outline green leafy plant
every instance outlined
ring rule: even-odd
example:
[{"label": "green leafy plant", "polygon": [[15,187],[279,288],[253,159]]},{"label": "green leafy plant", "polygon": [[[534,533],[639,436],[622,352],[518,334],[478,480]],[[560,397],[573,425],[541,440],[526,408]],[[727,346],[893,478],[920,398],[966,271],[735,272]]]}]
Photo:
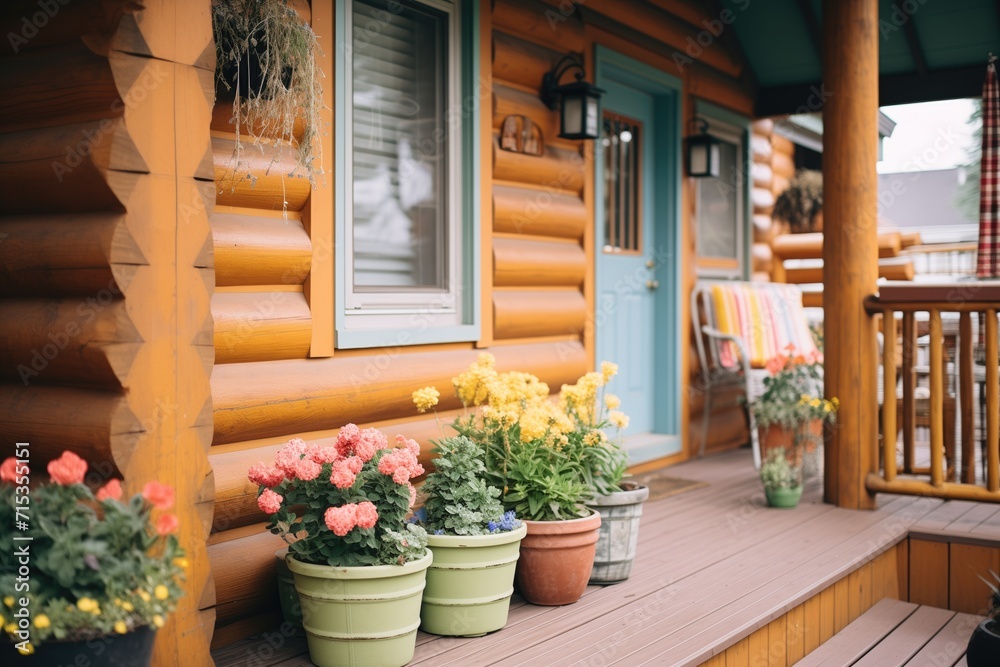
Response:
[{"label": "green leafy plant", "polygon": [[802,481],[801,463],[797,460],[797,455],[793,453],[793,458],[791,462],[784,448],[775,448],[768,452],[760,470],[761,480],[766,490],[774,490],[780,488],[794,488],[801,485]]},{"label": "green leafy plant", "polygon": [[250,468],[247,478],[259,486],[258,505],[270,518],[269,529],[289,542],[289,552],[302,562],[334,566],[400,564],[424,557],[427,540],[424,528],[403,522],[416,499],[416,490],[409,481],[425,472],[417,459],[420,449],[415,441],[397,435],[397,447],[390,447],[384,435],[376,429],[360,429],[353,423],[341,428],[334,446],[308,444],[297,438],[286,443],[276,455],[273,467],[260,463]]},{"label": "green leafy plant", "polygon": [[255,178],[244,156],[243,136],[249,136],[257,149],[271,143],[279,148],[294,147],[296,152],[296,169],[286,177],[306,175],[313,184],[317,175],[322,173],[322,156],[315,155],[322,128],[320,113],[323,106],[321,80],[323,75],[316,64],[315,55],[320,52],[315,32],[284,0],[214,0],[212,4],[213,27],[217,56],[217,79],[220,89],[233,95],[231,123],[237,136],[232,165],[225,179],[235,182],[245,177],[253,182]]},{"label": "green leafy plant", "polygon": [[[604,429],[614,426],[620,431],[628,426],[628,417],[617,410],[619,400],[612,395],[605,395],[603,389],[617,371],[616,365],[604,362],[601,372],[586,373],[575,385],[563,385],[557,402],[550,400],[549,387],[532,374],[514,371],[498,373],[493,355],[484,353],[465,371],[453,379],[454,390],[468,411],[451,425],[456,431],[483,447],[487,481],[501,490],[501,501],[506,509],[530,520],[556,520],[582,517],[590,514],[584,503],[595,495],[618,490],[627,465],[627,458],[619,443],[608,438]],[[415,391],[413,397],[418,410],[425,411],[436,405],[439,394],[432,386]]]},{"label": "green leafy plant", "polygon": [[788,429],[794,429],[815,420],[834,422],[839,403],[836,397],[827,400],[820,397],[822,389],[822,356],[817,353],[807,357],[796,353],[795,347],[790,345],[785,354],[775,356],[767,362],[766,369],[772,374],[764,380],[764,392],[750,406],[758,426],[765,428],[776,424]]},{"label": "green leafy plant", "polygon": [[421,517],[427,528],[437,534],[458,535],[478,535],[513,530],[521,524],[510,511],[506,513],[500,500],[501,490],[488,484],[483,449],[476,443],[464,435],[441,440],[433,449],[435,470],[425,480],[420,490],[426,497]]},{"label": "green leafy plant", "polygon": [[0,589],[5,593],[0,612],[6,632],[22,654],[32,653],[35,646],[49,640],[79,641],[127,633],[141,626],[161,627],[182,593],[180,585],[187,562],[177,540],[178,518],[168,511],[175,500],[171,487],[150,481],[141,492],[123,501],[120,479],[112,479],[94,494],[83,482],[88,464],[69,450],[47,465],[51,482],[37,485],[28,493],[29,471],[27,459],[7,458],[0,467],[0,542],[10,547],[0,550]]}]

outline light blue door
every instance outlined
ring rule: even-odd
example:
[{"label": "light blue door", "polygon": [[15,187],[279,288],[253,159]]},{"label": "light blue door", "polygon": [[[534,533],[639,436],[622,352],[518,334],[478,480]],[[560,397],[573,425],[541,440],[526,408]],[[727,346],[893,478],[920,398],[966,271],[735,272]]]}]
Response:
[{"label": "light blue door", "polygon": [[678,453],[679,376],[677,370],[679,263],[677,258],[679,161],[678,91],[672,78],[616,53],[598,49],[598,86],[604,89],[602,138],[595,143],[596,189],[596,361],[609,360],[619,364],[619,373],[608,389],[622,398],[622,408],[631,418],[625,441],[633,463]]}]

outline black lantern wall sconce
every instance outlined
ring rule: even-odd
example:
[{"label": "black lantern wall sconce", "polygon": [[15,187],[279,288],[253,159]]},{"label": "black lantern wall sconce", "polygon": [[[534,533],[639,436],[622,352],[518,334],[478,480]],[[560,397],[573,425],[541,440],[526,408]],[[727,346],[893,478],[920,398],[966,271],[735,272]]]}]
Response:
[{"label": "black lantern wall sconce", "polygon": [[[559,137],[572,140],[586,139],[593,140],[599,138],[601,126],[600,99],[604,91],[584,80],[586,74],[580,58],[574,54],[568,54],[559,60],[555,67],[544,75],[541,88],[541,100],[551,110],[561,107]],[[571,70],[575,70],[575,81],[560,86],[560,79]]]},{"label": "black lantern wall sconce", "polygon": [[712,177],[718,177],[720,172],[720,141],[708,133],[709,124],[705,119],[696,117],[691,121],[698,126],[698,134],[688,136],[686,140],[687,169],[688,176],[697,178]]}]

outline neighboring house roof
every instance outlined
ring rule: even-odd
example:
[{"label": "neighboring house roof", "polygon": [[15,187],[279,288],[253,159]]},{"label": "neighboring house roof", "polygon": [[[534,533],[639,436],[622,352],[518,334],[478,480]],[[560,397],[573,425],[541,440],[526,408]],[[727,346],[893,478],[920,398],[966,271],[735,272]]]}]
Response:
[{"label": "neighboring house roof", "polygon": [[[775,122],[774,132],[788,139],[796,144],[822,153],[823,121],[821,112],[811,114],[794,114]],[[880,139],[891,137],[897,123],[879,110],[878,126]]]},{"label": "neighboring house roof", "polygon": [[[1000,22],[996,3],[979,0],[922,0],[918,2],[896,2],[879,0],[879,45],[880,105],[889,105],[976,96],[980,94],[989,52],[1000,53]],[[822,80],[822,0],[798,0],[794,2],[750,2],[746,0],[719,0],[716,14],[730,20],[735,39],[725,39],[749,65],[749,83],[756,91],[756,112],[759,117],[819,109],[809,103],[811,95],[821,106]]]},{"label": "neighboring house roof", "polygon": [[948,169],[879,174],[879,226],[893,228],[903,231],[920,231],[923,242],[957,242],[977,239],[978,226],[962,217],[955,202],[963,171],[960,167]]}]

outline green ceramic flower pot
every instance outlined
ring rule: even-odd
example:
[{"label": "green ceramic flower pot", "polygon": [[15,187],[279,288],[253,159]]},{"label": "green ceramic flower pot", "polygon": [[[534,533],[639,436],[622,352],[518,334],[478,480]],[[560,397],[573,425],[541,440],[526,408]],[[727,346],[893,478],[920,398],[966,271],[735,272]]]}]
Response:
[{"label": "green ceramic flower pot", "polygon": [[765,495],[769,506],[779,508],[792,508],[796,507],[802,494],[803,488],[799,485],[791,488],[786,487],[770,488],[765,488]]},{"label": "green ceramic flower pot", "polygon": [[474,536],[428,535],[428,542],[434,553],[434,561],[427,572],[427,585],[424,592],[421,610],[421,630],[433,634],[451,636],[479,636],[502,628],[506,624],[520,542],[528,530],[523,523],[519,528],[513,531]]},{"label": "green ceramic flower pot", "polygon": [[421,597],[425,584],[426,572],[432,561],[433,555],[429,550],[424,558],[401,565],[338,567],[302,563],[290,555],[286,562],[293,575],[302,605],[303,625],[306,632],[310,658],[318,667],[383,665],[401,666],[412,660],[419,623]]}]

